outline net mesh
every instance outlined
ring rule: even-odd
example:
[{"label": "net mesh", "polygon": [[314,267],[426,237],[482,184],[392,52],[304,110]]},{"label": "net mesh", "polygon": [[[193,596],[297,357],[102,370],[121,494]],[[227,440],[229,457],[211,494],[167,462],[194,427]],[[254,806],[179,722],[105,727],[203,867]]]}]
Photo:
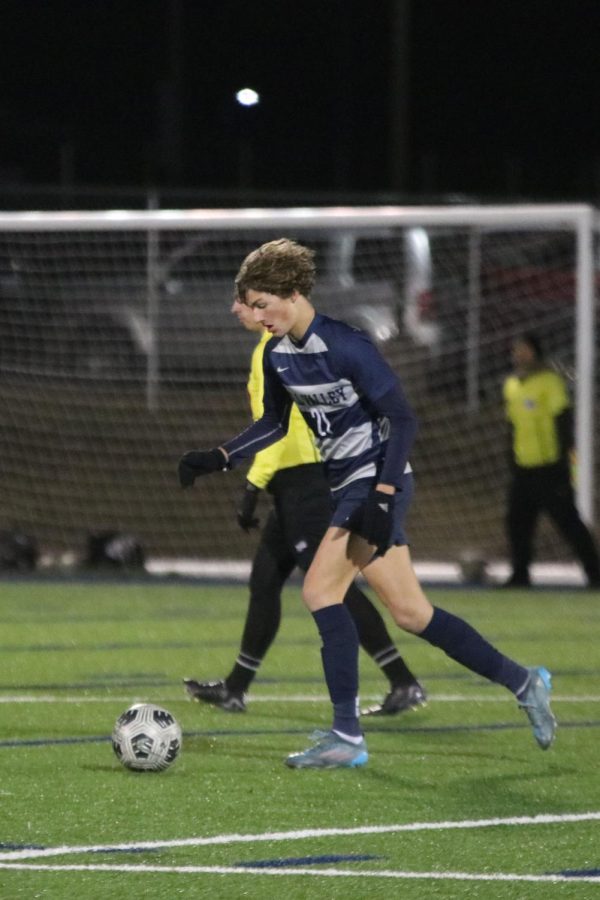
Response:
[{"label": "net mesh", "polygon": [[[254,336],[244,331],[230,312],[233,279],[245,254],[262,242],[285,234],[305,242],[316,251],[319,278],[313,297],[318,309],[368,329],[400,376],[421,423],[412,459],[418,488],[408,526],[416,559],[454,559],[473,551],[488,559],[505,557],[504,499],[507,477],[507,443],[500,387],[510,365],[510,343],[520,331],[535,330],[545,343],[550,357],[572,381],[575,377],[575,239],[568,229],[484,230],[466,226],[332,227],[212,230],[208,228],[100,231],[0,230],[0,528],[17,528],[34,535],[49,554],[83,553],[88,535],[105,529],[135,533],[150,556],[246,560],[252,553],[254,540],[238,530],[234,514],[246,469],[202,480],[193,491],[181,492],[174,476],[179,455],[190,447],[210,447],[239,431],[250,420],[245,385]],[[569,553],[547,524],[541,524],[537,558],[564,558]]]}]

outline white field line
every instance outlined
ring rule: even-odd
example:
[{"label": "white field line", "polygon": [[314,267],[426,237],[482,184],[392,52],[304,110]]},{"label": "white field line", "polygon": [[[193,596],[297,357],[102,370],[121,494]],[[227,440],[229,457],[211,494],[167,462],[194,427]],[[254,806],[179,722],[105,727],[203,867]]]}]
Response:
[{"label": "white field line", "polygon": [[[142,694],[131,691],[128,695],[74,696],[62,696],[58,694],[20,694],[0,695],[0,704],[39,703],[57,704],[61,703],[70,704],[95,703],[131,702],[139,697],[149,696],[152,691],[146,691]],[[430,694],[428,696],[428,703],[514,703],[514,698],[507,693],[502,695],[490,694]],[[303,694],[252,695],[247,698],[247,702],[252,704],[269,703],[330,703],[328,695]],[[600,703],[600,694],[576,695],[552,694],[552,702],[585,703]],[[162,701],[180,701],[187,698],[182,693],[173,694],[160,694]],[[383,693],[362,695],[360,699],[364,702],[382,700]]]},{"label": "white field line", "polygon": [[176,866],[109,864],[81,864],[63,865],[16,863],[0,863],[0,869],[8,870],[13,869],[19,870],[93,872],[149,873],[239,875],[266,875],[363,878],[383,878],[387,879],[489,882],[521,882],[559,884],[570,883],[580,883],[595,884],[600,888],[600,876],[535,875],[503,873],[472,873],[432,871],[426,872],[379,870],[311,869],[293,867],[262,868],[215,866]]},{"label": "white field line", "polygon": [[[4,862],[37,859],[75,854],[80,855],[89,853],[150,850],[206,846],[257,843],[262,842],[291,841],[326,837],[451,830],[477,829],[495,827],[513,827],[600,821],[600,811],[586,813],[542,814],[528,816],[466,820],[453,820],[344,828],[320,828],[250,834],[228,834],[159,841],[150,841],[102,845],[62,846],[38,849],[33,848],[8,851],[0,853],[0,861]],[[239,873],[240,867],[234,870]]]}]

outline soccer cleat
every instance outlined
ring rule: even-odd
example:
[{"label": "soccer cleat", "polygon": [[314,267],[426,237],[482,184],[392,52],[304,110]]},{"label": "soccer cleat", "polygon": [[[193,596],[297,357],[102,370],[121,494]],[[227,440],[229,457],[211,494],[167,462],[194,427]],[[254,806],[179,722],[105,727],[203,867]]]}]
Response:
[{"label": "soccer cleat", "polygon": [[380,704],[369,707],[365,710],[361,711],[361,715],[365,716],[382,715],[394,715],[407,710],[413,710],[426,705],[426,693],[420,684],[416,681],[407,685],[398,685],[392,688]]},{"label": "soccer cleat", "polygon": [[310,738],[316,742],[314,746],[304,751],[289,755],[285,761],[286,765],[292,768],[353,768],[365,765],[368,759],[368,754],[364,738],[358,745],[347,741],[332,731],[327,732],[317,731]]},{"label": "soccer cleat", "polygon": [[206,682],[200,682],[194,679],[188,678],[183,679],[186,690],[191,699],[206,703],[220,708],[229,712],[245,712],[246,710],[244,695],[231,692],[224,681]]},{"label": "soccer cleat", "polygon": [[529,677],[526,687],[519,700],[519,707],[524,709],[533,727],[534,737],[541,748],[545,750],[549,748],[555,736],[557,722],[550,708],[551,676],[549,671],[543,667],[529,668]]}]

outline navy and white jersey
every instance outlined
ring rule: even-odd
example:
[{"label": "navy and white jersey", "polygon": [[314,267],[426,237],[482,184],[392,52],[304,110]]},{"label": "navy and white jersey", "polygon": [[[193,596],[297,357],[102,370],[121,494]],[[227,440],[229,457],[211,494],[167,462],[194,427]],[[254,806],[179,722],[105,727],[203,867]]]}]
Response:
[{"label": "navy and white jersey", "polygon": [[[403,394],[397,377],[366,334],[342,322],[317,314],[301,340],[295,340],[288,335],[270,340],[266,347],[263,360],[265,385],[263,417],[237,437],[223,445],[233,466],[285,434],[292,401],[296,404],[315,436],[332,491],[359,479],[377,477],[397,486],[403,473],[410,470],[407,457],[416,429],[414,416]],[[386,459],[392,423],[394,430],[394,459]]]}]

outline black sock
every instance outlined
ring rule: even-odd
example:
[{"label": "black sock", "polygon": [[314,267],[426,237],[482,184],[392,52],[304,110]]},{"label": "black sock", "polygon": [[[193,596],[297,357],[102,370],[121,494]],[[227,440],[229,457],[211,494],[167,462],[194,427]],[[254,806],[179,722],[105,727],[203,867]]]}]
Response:
[{"label": "black sock", "polygon": [[377,664],[388,679],[392,687],[410,685],[416,683],[416,679],[393,643],[373,655],[373,660]]},{"label": "black sock", "polygon": [[235,694],[245,693],[248,689],[254,678],[261,664],[262,660],[254,658],[241,651],[230,673],[225,679],[225,683],[229,691]]},{"label": "black sock", "polygon": [[417,636],[444,650],[447,655],[472,671],[496,683],[503,685],[516,695],[523,687],[529,675],[528,670],[502,654],[465,621],[435,606],[434,613],[429,625]]},{"label": "black sock", "polygon": [[359,644],[357,630],[351,615],[343,603],[319,609],[313,613],[322,641],[322,660],[325,677],[334,712],[333,729],[351,736],[360,736],[361,732],[358,716],[358,654]]}]

